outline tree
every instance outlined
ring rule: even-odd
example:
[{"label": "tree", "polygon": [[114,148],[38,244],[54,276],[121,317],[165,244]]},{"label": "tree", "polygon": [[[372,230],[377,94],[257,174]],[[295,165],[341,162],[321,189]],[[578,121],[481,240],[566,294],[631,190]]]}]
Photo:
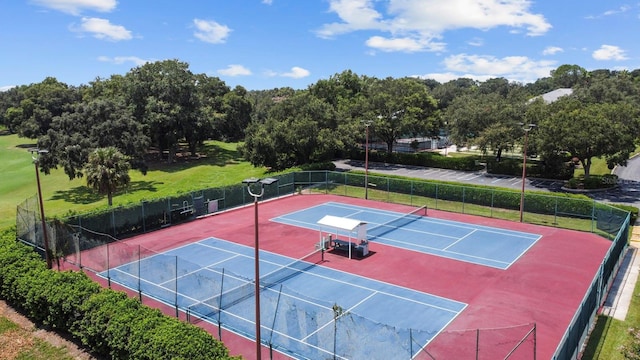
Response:
[{"label": "tree", "polygon": [[85,168],[85,173],[88,185],[101,194],[106,194],[108,198],[108,204],[112,207],[112,196],[119,188],[128,186],[130,182],[130,177],[128,172],[130,168],[127,157],[121,153],[114,147],[108,147],[104,148],[96,148],[89,156],[89,160]]},{"label": "tree", "polygon": [[149,147],[150,142],[144,131],[143,125],[135,120],[130,109],[119,96],[107,96],[102,98],[91,99],[74,105],[69,111],[54,119],[47,134],[39,138],[39,146],[50,151],[50,155],[43,159],[41,167],[46,174],[53,168],[61,165],[70,179],[83,176],[83,169],[88,160],[89,155],[95,148],[114,147],[130,158],[133,166],[145,173],[146,167],[144,157]]},{"label": "tree", "polygon": [[238,141],[244,138],[245,129],[248,125],[251,119],[252,105],[247,96],[247,92],[242,86],[237,86],[231,91],[223,95],[222,100],[222,107],[223,115],[216,118],[214,125],[214,130],[218,138],[230,141]]},{"label": "tree", "polygon": [[247,129],[245,143],[242,149],[245,158],[256,166],[266,166],[278,170],[304,164],[329,160],[334,156],[336,150],[343,147],[342,136],[335,129],[335,112],[330,105],[312,95],[307,91],[301,91],[292,97],[277,103],[271,109],[268,117],[264,123],[252,122]]},{"label": "tree", "polygon": [[18,111],[20,103],[23,98],[23,93],[20,89],[20,87],[13,87],[5,91],[0,91],[0,124],[5,125],[11,134],[16,132],[15,126],[19,124],[19,119],[15,125],[14,122],[15,116],[10,114],[9,108],[13,112]]},{"label": "tree", "polygon": [[[524,102],[514,102],[506,99],[495,93],[484,94],[480,93],[473,93],[457,97],[447,109],[444,117],[449,125],[453,142],[462,146],[478,145],[485,151],[492,148],[496,153],[511,147],[518,136],[514,136],[513,130],[519,123],[524,122],[522,118],[524,114]],[[489,128],[489,132],[483,135]]]},{"label": "tree", "polygon": [[551,71],[551,75],[554,84],[556,88],[573,88],[574,86],[583,84],[587,81],[589,76],[589,72],[585,69],[577,65],[564,64],[560,66],[556,69]]},{"label": "tree", "polygon": [[189,71],[187,63],[174,60],[166,60],[147,64],[133,69],[125,76],[127,81],[127,99],[133,107],[135,119],[147,126],[148,135],[152,142],[162,151],[168,151],[167,162],[173,162],[180,141],[184,139],[188,141],[192,156],[196,146],[203,140],[197,135],[201,130],[198,113],[199,105],[196,90],[196,77]]},{"label": "tree", "polygon": [[369,85],[367,92],[367,100],[369,104],[369,111],[363,115],[362,121],[373,120],[372,128],[374,136],[386,143],[388,154],[392,153],[394,143],[403,136],[436,136],[440,125],[437,118],[437,102],[429,93],[426,86],[420,80],[412,78],[403,78],[399,79],[387,78],[382,80],[373,79]]},{"label": "tree", "polygon": [[437,99],[439,108],[442,110],[448,107],[454,99],[465,94],[473,93],[479,87],[475,80],[468,78],[459,78],[455,80],[452,80],[434,88],[432,92],[433,96]]},{"label": "tree", "polygon": [[54,118],[63,114],[68,108],[81,100],[79,90],[58,81],[52,77],[47,77],[43,82],[21,87],[17,90],[21,93],[15,96],[21,99],[19,106],[10,107],[7,111],[9,127],[15,130],[20,136],[35,139],[47,133]]},{"label": "tree", "polygon": [[601,157],[606,159],[610,167],[619,164],[624,165],[635,148],[635,143],[640,127],[638,123],[640,115],[637,108],[625,103],[611,104],[585,104],[574,98],[563,98],[550,105],[551,109],[550,116],[540,122],[537,132],[539,150],[543,153],[554,154],[561,152],[568,152],[580,161],[584,170],[585,177],[589,177],[593,157]]}]

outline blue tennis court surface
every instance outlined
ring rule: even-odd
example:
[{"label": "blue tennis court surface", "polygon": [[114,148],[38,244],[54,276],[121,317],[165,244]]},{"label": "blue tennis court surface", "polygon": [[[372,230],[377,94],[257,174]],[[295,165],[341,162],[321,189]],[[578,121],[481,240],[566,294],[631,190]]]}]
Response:
[{"label": "blue tennis court surface", "polygon": [[[369,241],[476,264],[505,270],[510,266],[541,238],[541,235],[458,222],[415,215],[405,217],[400,213],[333,202],[323,204],[272,219],[272,221],[306,228],[327,231],[331,230],[316,223],[326,215],[356,219],[367,223],[368,232],[367,237]],[[350,237],[350,233],[337,234]]]},{"label": "blue tennis court surface", "polygon": [[[261,339],[274,348],[296,358],[315,359],[327,358],[348,359],[393,358],[412,358],[466,308],[467,304],[317,265],[321,252],[315,252],[304,262],[270,252],[260,251],[261,301]],[[193,316],[212,322],[237,333],[255,339],[253,265],[253,248],[214,238],[204,240],[116,267],[99,274],[134,290],[142,292],[168,304],[187,311]],[[342,208],[330,204],[330,208]]]}]

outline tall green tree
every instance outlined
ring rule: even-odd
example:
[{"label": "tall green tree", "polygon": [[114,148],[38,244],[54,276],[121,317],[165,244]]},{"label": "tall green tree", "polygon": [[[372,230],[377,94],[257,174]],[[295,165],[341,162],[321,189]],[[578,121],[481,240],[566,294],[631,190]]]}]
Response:
[{"label": "tall green tree", "polygon": [[244,146],[242,148],[245,157],[253,164],[257,166],[266,166],[278,170],[309,163],[330,160],[338,149],[342,147],[341,139],[330,125],[335,123],[335,112],[330,105],[312,95],[307,91],[302,91],[291,97],[279,102],[272,107],[267,118],[264,123],[252,122],[248,128]]},{"label": "tall green tree", "polygon": [[160,62],[149,63],[133,69],[125,76],[127,80],[127,98],[134,110],[134,115],[136,119],[146,125],[149,137],[154,145],[161,151],[167,151],[168,155],[167,162],[173,162],[180,140],[186,140],[193,155],[197,146],[203,139],[198,135],[202,129],[198,112],[199,106],[198,97],[196,93],[196,78],[191,72],[187,63],[176,60],[165,60]]},{"label": "tall green tree", "polygon": [[83,169],[88,160],[89,155],[95,148],[114,147],[129,157],[134,168],[138,169],[145,173],[147,168],[145,158],[150,142],[144,130],[144,126],[135,120],[131,110],[120,97],[110,96],[101,98],[91,99],[74,105],[71,110],[54,119],[49,130],[46,135],[40,137],[38,143],[40,147],[48,149],[50,156],[45,157],[41,163],[42,170],[48,173],[53,168],[61,166],[70,179],[83,176]]},{"label": "tall green tree", "polygon": [[15,129],[20,136],[35,139],[47,133],[54,118],[61,115],[76,103],[80,101],[80,92],[78,88],[71,87],[63,83],[52,77],[48,77],[39,83],[23,86],[18,89],[21,100],[18,106],[9,107],[6,112],[10,124],[10,128]]},{"label": "tall green tree", "polygon": [[589,76],[589,72],[584,68],[574,64],[563,64],[556,69],[551,71],[551,77],[556,88],[572,88],[578,85],[585,84],[588,80]]},{"label": "tall green tree", "polygon": [[230,141],[238,141],[244,138],[245,134],[245,130],[251,120],[252,105],[247,95],[247,90],[240,86],[237,86],[231,91],[223,95],[222,100],[222,116],[218,117],[214,123],[214,130],[218,138]]},{"label": "tall green tree", "polygon": [[605,158],[610,167],[620,164],[624,165],[635,148],[638,134],[640,130],[639,122],[640,114],[637,108],[625,103],[585,104],[577,99],[569,97],[561,99],[550,105],[551,109],[550,116],[542,120],[536,135],[540,152],[548,153],[568,152],[580,161],[585,173],[585,178],[589,176],[593,158],[598,157]]},{"label": "tall green tree", "polygon": [[395,142],[399,139],[406,136],[437,136],[440,125],[437,110],[437,101],[430,95],[426,86],[422,81],[414,78],[403,78],[399,79],[387,78],[382,80],[374,79],[368,84],[367,90],[368,112],[363,114],[362,121],[372,121],[371,129],[374,136],[384,142],[387,146],[387,153],[392,153]]},{"label": "tall green tree", "polygon": [[104,148],[98,148],[92,151],[85,169],[87,185],[102,194],[106,194],[108,198],[108,203],[111,207],[113,195],[118,189],[128,186],[130,182],[129,170],[130,168],[128,158],[120,152],[114,147],[108,147]]}]

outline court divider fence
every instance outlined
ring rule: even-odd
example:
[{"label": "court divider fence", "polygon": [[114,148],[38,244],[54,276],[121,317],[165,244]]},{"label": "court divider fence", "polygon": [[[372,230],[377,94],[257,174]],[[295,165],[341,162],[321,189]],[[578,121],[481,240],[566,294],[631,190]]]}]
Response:
[{"label": "court divider fence", "polygon": [[[63,219],[51,219],[46,222],[51,256],[57,261],[65,260],[92,271],[113,267],[114,263],[105,249],[121,246],[119,240],[135,235],[145,233],[251,203],[253,199],[239,183],[235,186],[206,189],[172,197],[146,201],[130,206],[116,207],[104,212],[74,215]],[[263,200],[293,194],[325,193],[418,206],[426,205],[433,209],[511,220],[518,220],[521,192],[490,188],[455,185],[334,171],[303,171],[276,176],[280,182],[266,188]],[[625,252],[630,229],[630,212],[594,200],[573,198],[557,194],[527,193],[523,196],[523,222],[591,232],[612,240],[612,244],[554,355],[553,359],[573,359],[577,358],[598,310],[603,303]],[[27,199],[17,207],[16,226],[18,240],[31,245],[43,255],[44,243],[36,196]],[[148,251],[140,248],[137,255],[141,258]]]}]

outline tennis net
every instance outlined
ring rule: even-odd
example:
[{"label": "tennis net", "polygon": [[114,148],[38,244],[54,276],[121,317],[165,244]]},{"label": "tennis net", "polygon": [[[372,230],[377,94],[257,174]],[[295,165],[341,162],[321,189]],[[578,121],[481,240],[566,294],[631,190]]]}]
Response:
[{"label": "tennis net", "polygon": [[324,249],[317,249],[311,253],[284,266],[272,272],[267,274],[261,278],[261,284],[265,287],[270,287],[288,280],[302,273],[307,271],[311,268],[324,261]]},{"label": "tennis net", "polygon": [[387,222],[374,226],[368,230],[368,234],[375,238],[380,237],[392,231],[409,224],[427,215],[427,206],[425,205],[418,208],[397,218],[391,220]]},{"label": "tennis net", "polygon": [[[255,285],[252,281],[243,284],[204,301],[190,306],[191,311],[206,317],[210,317],[220,312],[236,305],[255,296]],[[294,277],[320,263],[324,260],[324,249],[318,249],[311,253],[261,277],[260,283],[263,288],[267,288],[288,280]]]}]

